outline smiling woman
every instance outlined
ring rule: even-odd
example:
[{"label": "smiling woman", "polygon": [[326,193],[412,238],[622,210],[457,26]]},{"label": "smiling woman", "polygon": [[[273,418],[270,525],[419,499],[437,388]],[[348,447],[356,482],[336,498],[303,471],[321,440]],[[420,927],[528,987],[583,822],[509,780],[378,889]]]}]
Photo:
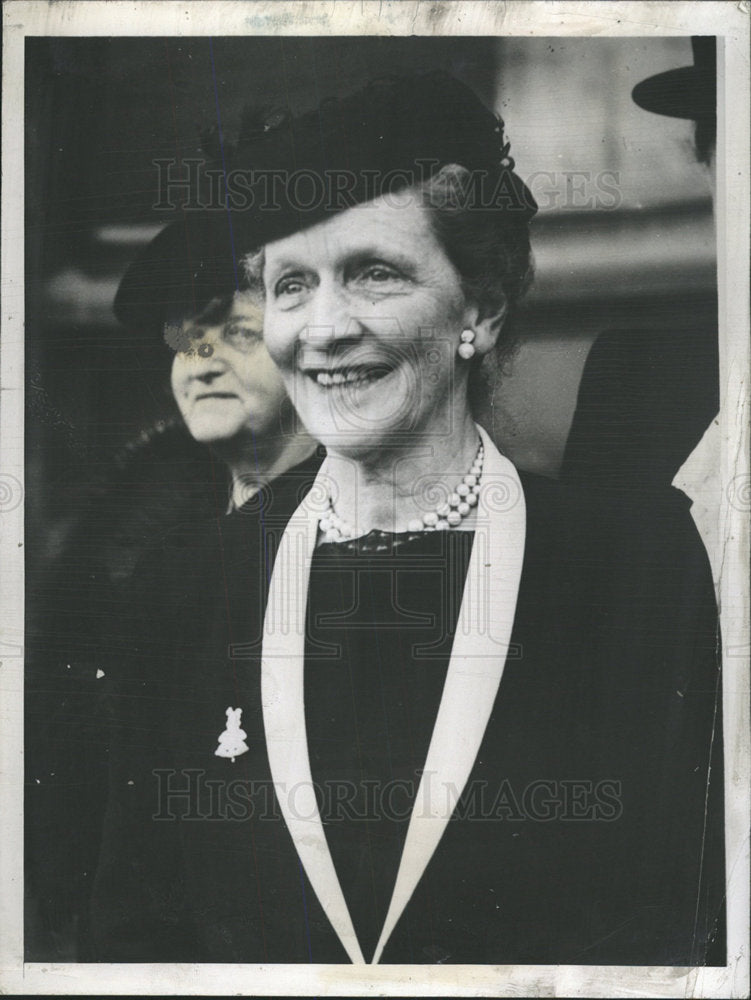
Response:
[{"label": "smiling woman", "polygon": [[[111,798],[91,922],[100,959],[287,962],[691,965],[708,963],[723,907],[721,740],[716,611],[707,560],[675,530],[684,498],[670,489],[641,498],[565,485],[518,472],[475,420],[473,395],[503,363],[513,343],[511,320],[530,273],[529,224],[537,206],[515,170],[501,122],[464,85],[441,73],[376,81],[364,90],[262,131],[244,153],[253,170],[316,172],[326,197],[303,211],[290,182],[277,203],[249,216],[255,235],[244,240],[250,286],[265,294],[264,337],[300,418],[328,453],[313,485],[285,515],[264,523],[260,536],[236,536],[230,565],[203,539],[181,556],[177,642],[167,671],[137,664],[121,691],[111,762]],[[213,343],[193,406],[211,405]]]},{"label": "smiling woman", "polygon": [[[457,438],[446,438],[445,426],[462,419],[468,368],[436,363],[455,353],[460,330],[471,322],[458,275],[441,250],[424,209],[406,200],[389,204],[376,200],[343,213],[330,221],[267,246],[264,272],[267,301],[267,347],[280,369],[303,422],[315,428],[314,434],[326,447],[351,457],[372,453],[375,448],[393,446],[395,439],[428,434],[438,452],[429,461],[443,465],[456,459],[443,453],[442,445],[454,450],[461,434],[467,435],[470,449],[476,437],[473,427],[456,428]],[[476,330],[477,348],[486,353],[486,326]]]}]

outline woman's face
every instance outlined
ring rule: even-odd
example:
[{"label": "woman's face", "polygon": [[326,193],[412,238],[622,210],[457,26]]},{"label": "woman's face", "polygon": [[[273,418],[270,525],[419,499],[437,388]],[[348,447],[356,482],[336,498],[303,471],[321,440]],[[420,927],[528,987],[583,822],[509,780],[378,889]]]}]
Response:
[{"label": "woman's face", "polygon": [[461,331],[468,318],[459,276],[433,234],[427,212],[409,191],[398,201],[392,196],[353,207],[323,223],[265,246],[264,272],[266,299],[264,334],[268,349],[281,371],[290,396],[309,432],[332,450],[353,455],[373,450],[381,443],[414,440],[414,436],[451,435],[453,419],[466,413],[467,364],[456,360]]},{"label": "woman's face", "polygon": [[172,365],[171,383],[174,396],[191,435],[197,440],[209,444],[217,444],[248,436],[255,438],[278,432],[281,412],[288,400],[281,378],[263,343],[263,307],[258,297],[246,292],[237,292],[229,308],[221,317],[205,322],[191,318],[183,322],[182,343],[190,343],[191,350],[177,352]]}]

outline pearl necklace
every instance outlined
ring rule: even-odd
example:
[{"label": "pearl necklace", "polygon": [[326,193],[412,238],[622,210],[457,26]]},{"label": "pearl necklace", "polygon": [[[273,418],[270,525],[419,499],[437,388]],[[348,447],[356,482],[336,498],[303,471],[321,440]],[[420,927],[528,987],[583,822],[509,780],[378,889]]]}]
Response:
[{"label": "pearl necklace", "polygon": [[[446,501],[434,510],[424,513],[421,519],[412,519],[407,526],[407,531],[412,533],[456,528],[477,504],[484,460],[484,448],[480,442],[472,467]],[[325,533],[325,542],[337,542],[350,540],[355,537],[355,528],[335,512],[330,493],[327,499],[327,508],[319,523],[320,529]]]}]

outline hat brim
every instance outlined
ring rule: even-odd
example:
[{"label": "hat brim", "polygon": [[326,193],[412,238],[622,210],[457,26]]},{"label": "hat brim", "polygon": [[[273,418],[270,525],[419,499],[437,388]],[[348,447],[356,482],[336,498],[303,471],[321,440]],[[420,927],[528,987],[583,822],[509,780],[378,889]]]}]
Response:
[{"label": "hat brim", "polygon": [[189,213],[165,227],[142,251],[128,269],[119,286],[113,305],[115,317],[128,328],[151,332],[161,332],[166,324],[189,315],[198,314],[213,298],[230,294],[243,285],[243,272],[235,251],[233,234],[228,217],[222,212],[207,213]]},{"label": "hat brim", "polygon": [[637,105],[646,110],[665,116],[697,120],[716,116],[716,92],[715,81],[706,73],[699,72],[695,66],[687,66],[654,75],[642,81],[633,88],[632,98]]}]

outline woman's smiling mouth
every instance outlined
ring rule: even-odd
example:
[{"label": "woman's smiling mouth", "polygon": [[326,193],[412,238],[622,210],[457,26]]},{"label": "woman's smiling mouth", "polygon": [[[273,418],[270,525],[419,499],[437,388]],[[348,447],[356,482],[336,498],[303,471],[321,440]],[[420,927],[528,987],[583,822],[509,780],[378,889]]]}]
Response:
[{"label": "woman's smiling mouth", "polygon": [[385,363],[369,365],[357,365],[325,369],[313,368],[305,371],[306,376],[316,382],[318,386],[327,389],[337,386],[356,387],[362,387],[381,380],[393,371],[394,367]]}]

